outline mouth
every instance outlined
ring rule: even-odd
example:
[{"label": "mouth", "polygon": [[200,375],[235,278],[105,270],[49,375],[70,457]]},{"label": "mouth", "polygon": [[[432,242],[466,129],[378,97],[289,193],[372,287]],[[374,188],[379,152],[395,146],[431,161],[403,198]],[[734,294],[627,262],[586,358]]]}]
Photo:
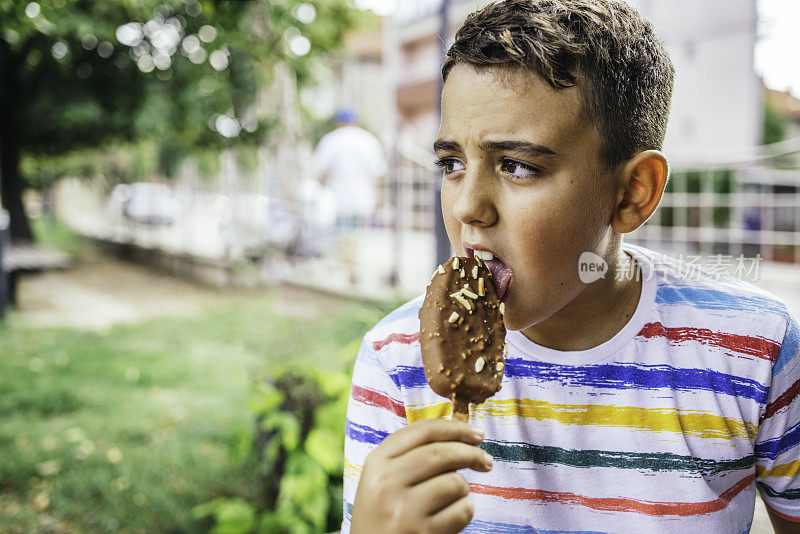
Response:
[{"label": "mouth", "polygon": [[492,282],[499,299],[502,301],[507,294],[513,280],[513,273],[511,268],[500,258],[493,252],[480,245],[464,245],[464,247],[468,258],[480,258],[486,265],[492,275]]}]

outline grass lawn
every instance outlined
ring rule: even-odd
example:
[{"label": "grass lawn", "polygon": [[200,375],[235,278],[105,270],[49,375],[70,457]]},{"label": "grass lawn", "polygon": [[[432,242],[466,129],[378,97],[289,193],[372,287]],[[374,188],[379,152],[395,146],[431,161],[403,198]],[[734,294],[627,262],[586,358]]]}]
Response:
[{"label": "grass lawn", "polygon": [[61,223],[53,219],[39,217],[29,219],[32,231],[38,244],[52,247],[60,249],[70,254],[78,255],[87,249],[87,245],[86,240],[77,235]]},{"label": "grass lawn", "polygon": [[98,332],[60,328],[44,329],[21,325],[12,314],[0,330],[0,532],[193,532],[203,530],[190,516],[192,507],[218,496],[235,495],[252,482],[252,476],[228,457],[229,436],[234,426],[253,424],[245,404],[251,381],[273,367],[290,362],[305,362],[328,368],[341,368],[338,349],[362,335],[388,308],[344,302],[333,312],[311,320],[285,317],[275,313],[269,295],[252,296],[244,293],[212,302],[197,316],[153,320]]}]

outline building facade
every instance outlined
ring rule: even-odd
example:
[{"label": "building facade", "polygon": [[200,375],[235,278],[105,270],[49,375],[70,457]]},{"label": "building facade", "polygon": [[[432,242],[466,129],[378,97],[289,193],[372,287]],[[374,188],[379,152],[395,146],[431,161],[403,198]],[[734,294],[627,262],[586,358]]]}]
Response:
[{"label": "building facade", "polygon": [[[763,88],[754,70],[757,16],[756,0],[631,0],[651,20],[669,52],[676,69],[676,78],[671,115],[664,148],[679,157],[683,154],[749,147],[761,144]],[[438,126],[439,71],[442,59],[442,42],[439,37],[441,21],[440,15],[442,0],[408,0],[400,3],[396,16],[400,74],[397,81],[397,110],[400,129],[409,132],[427,148],[433,140]],[[448,11],[449,25],[447,44],[469,13],[489,3],[482,0],[451,0]]]}]

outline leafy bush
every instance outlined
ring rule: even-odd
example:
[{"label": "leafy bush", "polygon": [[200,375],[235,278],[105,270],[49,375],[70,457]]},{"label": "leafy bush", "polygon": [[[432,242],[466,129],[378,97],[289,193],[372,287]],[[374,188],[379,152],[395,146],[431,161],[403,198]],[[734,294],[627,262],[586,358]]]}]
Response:
[{"label": "leafy bush", "polygon": [[[210,531],[215,534],[289,533],[294,534],[320,533],[338,530],[342,520],[343,450],[346,410],[350,381],[350,371],[322,372],[310,367],[295,366],[275,372],[266,379],[256,383],[248,407],[253,412],[255,423],[251,429],[236,428],[231,441],[231,454],[257,474],[258,485],[248,489],[247,494],[216,499],[194,508],[193,515],[199,519],[207,518],[213,525]],[[344,348],[341,353],[351,359],[359,347],[355,341]]]}]

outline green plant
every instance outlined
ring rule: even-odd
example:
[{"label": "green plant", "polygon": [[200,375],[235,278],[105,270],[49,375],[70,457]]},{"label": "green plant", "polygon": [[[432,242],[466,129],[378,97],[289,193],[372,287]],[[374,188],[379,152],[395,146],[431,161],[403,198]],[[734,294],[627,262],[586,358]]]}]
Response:
[{"label": "green plant", "polygon": [[[213,523],[211,532],[215,534],[287,533],[296,534],[326,532],[338,529],[342,519],[343,444],[350,373],[346,370],[321,372],[309,366],[293,366],[273,373],[267,378],[256,382],[248,406],[254,417],[255,424],[249,430],[241,427],[234,430],[231,442],[231,451],[234,458],[257,473],[259,482],[247,495],[217,499],[196,507],[192,512],[197,519],[210,518]],[[357,341],[344,347],[340,353],[350,359],[357,349]]]}]

